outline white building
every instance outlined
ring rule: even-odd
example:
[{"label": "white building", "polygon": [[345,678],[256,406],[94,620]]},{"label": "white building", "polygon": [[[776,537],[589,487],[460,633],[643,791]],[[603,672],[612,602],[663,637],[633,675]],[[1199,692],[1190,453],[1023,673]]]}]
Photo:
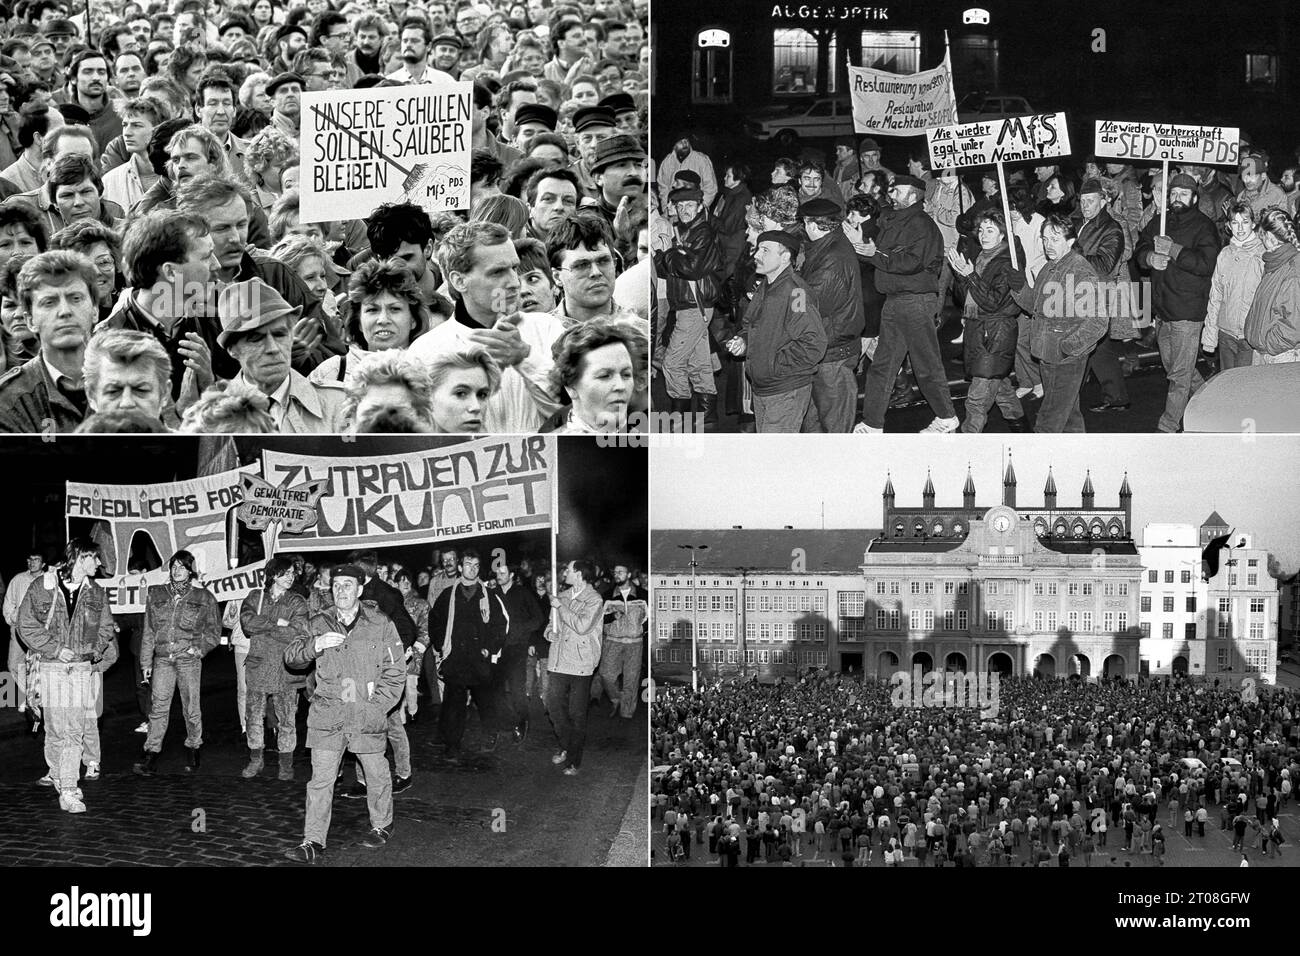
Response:
[{"label": "white building", "polygon": [[1227,548],[1221,552],[1217,574],[1208,582],[1206,600],[1206,675],[1212,678],[1258,677],[1272,684],[1276,679],[1279,602],[1278,582],[1268,573],[1268,550],[1255,548],[1251,534],[1232,528],[1215,512],[1199,528],[1199,539],[1203,547],[1213,538],[1231,533]]},{"label": "white building", "polygon": [[1144,527],[1138,550],[1143,568],[1139,621],[1143,637],[1141,648],[1143,673],[1206,675],[1206,621],[1208,585],[1202,581],[1201,568],[1202,549],[1197,528],[1190,524],[1149,524]]}]

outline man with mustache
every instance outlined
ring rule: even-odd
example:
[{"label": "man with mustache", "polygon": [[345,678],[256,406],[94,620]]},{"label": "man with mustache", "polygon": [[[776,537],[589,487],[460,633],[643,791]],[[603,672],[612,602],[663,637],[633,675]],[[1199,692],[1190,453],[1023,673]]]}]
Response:
[{"label": "man with mustache", "polygon": [[429,23],[423,16],[410,16],[402,21],[400,32],[400,54],[403,66],[386,77],[401,83],[416,84],[430,82],[453,82],[453,76],[433,67],[429,61],[434,35]]},{"label": "man with mustache", "polygon": [[1168,193],[1167,234],[1159,234],[1160,217],[1155,215],[1141,233],[1134,254],[1140,266],[1150,270],[1153,309],[1156,322],[1157,342],[1168,381],[1167,404],[1157,426],[1161,432],[1180,432],[1183,413],[1190,398],[1204,381],[1196,366],[1215,264],[1221,244],[1216,224],[1198,209],[1197,182],[1185,173],[1171,178]]},{"label": "man with mustache", "polygon": [[645,187],[644,171],[646,155],[637,142],[632,136],[620,134],[600,142],[597,146],[592,171],[599,191],[593,206],[612,227],[620,205],[644,193]]},{"label": "man with mustache", "polygon": [[354,49],[345,57],[349,78],[349,86],[354,86],[353,73],[357,76],[383,73],[382,49],[388,30],[387,22],[376,13],[366,13],[357,19],[352,29],[355,43]]},{"label": "man with mustache", "polygon": [[77,55],[67,69],[67,101],[82,106],[89,115],[88,124],[95,135],[97,144],[108,144],[122,134],[121,117],[112,107],[108,94],[110,72],[108,59],[98,51],[88,48]]}]

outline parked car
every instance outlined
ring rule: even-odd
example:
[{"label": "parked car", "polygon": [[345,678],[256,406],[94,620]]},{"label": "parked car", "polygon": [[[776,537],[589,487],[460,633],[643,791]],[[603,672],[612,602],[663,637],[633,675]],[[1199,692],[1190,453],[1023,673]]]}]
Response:
[{"label": "parked car", "polygon": [[1184,415],[1184,431],[1190,433],[1224,432],[1291,433],[1300,427],[1300,363],[1280,363],[1268,365],[1255,365],[1222,371],[1208,379],[1187,404]]},{"label": "parked car", "polygon": [[854,135],[854,128],[851,102],[847,97],[839,98],[823,98],[767,108],[751,114],[745,122],[745,131],[750,137],[762,141],[774,141],[782,146],[789,146],[801,139],[831,138]]},{"label": "parked car", "polygon": [[958,122],[962,124],[1021,115],[1031,115],[1036,112],[1023,96],[983,93],[972,93],[963,98],[958,104]]}]

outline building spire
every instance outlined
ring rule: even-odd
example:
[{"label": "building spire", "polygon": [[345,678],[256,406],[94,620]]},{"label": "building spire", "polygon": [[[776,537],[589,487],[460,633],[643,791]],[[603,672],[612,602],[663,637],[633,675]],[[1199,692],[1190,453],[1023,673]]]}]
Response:
[{"label": "building spire", "polygon": [[1045,496],[1049,495],[1053,496],[1057,494],[1057,489],[1051,465],[1049,465],[1049,473],[1045,484],[1044,491]]},{"label": "building spire", "polygon": [[1120,491],[1121,498],[1130,497],[1133,495],[1128,480],[1127,472],[1125,472],[1123,482]]},{"label": "building spire", "polygon": [[883,496],[891,499],[895,497],[895,490],[892,481],[892,477],[889,471],[887,471],[887,480],[883,492]]},{"label": "building spire", "polygon": [[1003,482],[1003,504],[1006,506],[1016,508],[1016,479],[1010,453],[1008,451],[1007,462]]}]

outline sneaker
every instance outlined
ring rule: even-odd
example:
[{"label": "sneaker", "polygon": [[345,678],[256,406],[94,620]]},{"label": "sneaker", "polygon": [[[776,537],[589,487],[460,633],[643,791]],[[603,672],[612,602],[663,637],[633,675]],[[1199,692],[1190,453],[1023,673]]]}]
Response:
[{"label": "sneaker", "polygon": [[390,838],[391,832],[391,828],[374,827],[367,832],[367,834],[358,841],[359,845],[370,848],[377,848],[386,844]]},{"label": "sneaker", "polygon": [[960,424],[960,419],[954,416],[950,418],[940,418],[936,417],[927,427],[921,430],[921,433],[951,433],[956,431]]},{"label": "sneaker", "polygon": [[49,772],[47,772],[44,776],[37,781],[39,785],[47,787],[54,787],[54,782]]},{"label": "sneaker", "polygon": [[559,765],[565,763],[567,759],[567,750],[561,750],[551,757],[551,762],[555,765]]},{"label": "sneaker", "polygon": [[100,777],[100,770],[99,765],[95,763],[87,764],[84,775],[84,779],[88,781],[97,781]]},{"label": "sneaker", "polygon": [[300,845],[289,849],[284,852],[284,857],[292,861],[307,864],[315,864],[323,858],[325,850],[323,845],[310,841],[305,840]]},{"label": "sneaker", "polygon": [[860,434],[874,434],[883,433],[884,429],[871,426],[863,422],[856,424],[853,430],[853,433]]},{"label": "sneaker", "polygon": [[1018,387],[1015,391],[1015,395],[1017,399],[1022,399],[1031,393],[1033,389],[1029,387]]},{"label": "sneaker", "polygon": [[1032,391],[1034,398],[1042,400],[1044,393],[1043,385],[1040,383],[1033,387]]},{"label": "sneaker", "polygon": [[143,721],[135,728],[134,732],[141,734],[147,734],[149,728],[148,721]]},{"label": "sneaker", "polygon": [[395,778],[392,788],[392,793],[396,795],[404,792],[410,789],[413,785],[412,776],[401,777],[399,776]]},{"label": "sneaker", "polygon": [[74,814],[86,812],[86,806],[82,799],[82,795],[80,790],[68,790],[60,792],[59,802],[60,808],[65,811]]},{"label": "sneaker", "polygon": [[580,771],[578,767],[571,765],[564,769],[563,774],[570,777],[578,775]]},{"label": "sneaker", "polygon": [[340,795],[349,799],[366,799],[368,791],[366,785],[361,783],[356,783],[353,786],[340,791]]}]

